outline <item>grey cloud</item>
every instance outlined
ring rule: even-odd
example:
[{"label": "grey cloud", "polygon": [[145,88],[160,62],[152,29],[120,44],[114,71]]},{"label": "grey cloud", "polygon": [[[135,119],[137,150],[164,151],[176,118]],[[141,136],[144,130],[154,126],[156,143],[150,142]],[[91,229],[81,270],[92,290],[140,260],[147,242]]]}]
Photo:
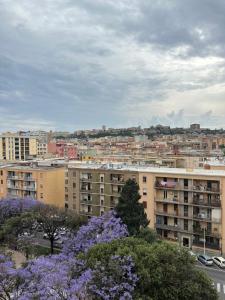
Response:
[{"label": "grey cloud", "polygon": [[[225,3],[221,0],[214,2],[208,0],[160,1],[134,0],[107,1],[99,0],[89,0],[79,1],[59,0],[33,1],[23,0],[16,2],[12,0],[0,1],[0,17],[1,21],[0,34],[0,107],[6,111],[7,117],[2,114],[3,122],[10,115],[19,115],[19,119],[23,118],[34,119],[36,123],[40,120],[40,126],[48,125],[69,130],[85,127],[97,127],[104,123],[113,126],[128,122],[124,119],[129,117],[129,111],[138,103],[142,104],[142,112],[153,100],[163,102],[174,91],[182,91],[202,90],[204,100],[205,89],[218,84],[223,84],[225,76],[224,59],[224,39],[223,30],[225,23],[223,16],[225,11]],[[168,122],[182,124],[191,119],[174,110],[166,116]],[[195,57],[206,58],[217,55],[223,60],[203,66],[192,61]],[[189,59],[193,67],[188,69],[182,63]],[[157,118],[150,115],[149,121],[159,123]],[[135,120],[142,120],[140,109],[137,116]],[[184,52],[179,51],[179,47],[186,47]],[[16,126],[16,122],[12,121],[12,126]]]}]

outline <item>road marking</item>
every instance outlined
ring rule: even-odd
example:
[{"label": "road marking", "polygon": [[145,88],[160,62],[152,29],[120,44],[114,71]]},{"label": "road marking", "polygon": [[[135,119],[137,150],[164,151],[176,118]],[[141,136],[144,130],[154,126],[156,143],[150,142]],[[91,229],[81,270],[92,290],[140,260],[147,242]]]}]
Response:
[{"label": "road marking", "polygon": [[217,292],[220,293],[220,283],[217,283]]}]

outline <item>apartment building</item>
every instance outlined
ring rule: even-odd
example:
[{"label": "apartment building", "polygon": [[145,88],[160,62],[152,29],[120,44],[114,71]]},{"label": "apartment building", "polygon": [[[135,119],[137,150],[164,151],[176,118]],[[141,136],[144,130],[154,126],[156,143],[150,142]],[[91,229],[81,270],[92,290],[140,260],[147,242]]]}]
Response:
[{"label": "apartment building", "polygon": [[31,164],[27,166],[25,165],[12,165],[0,166],[0,198],[11,197],[13,198],[18,197],[28,197],[39,200],[44,203],[60,207],[64,207],[65,187],[65,167],[49,166],[38,166],[35,164]]},{"label": "apartment building", "polygon": [[156,229],[159,235],[166,239],[177,242],[181,245],[191,248],[203,248],[205,239],[205,246],[208,251],[214,251],[220,253],[225,253],[225,171],[219,170],[190,169],[155,167],[139,167],[115,164],[102,165],[100,164],[82,163],[68,166],[68,170],[65,189],[65,206],[76,211],[76,212],[90,216],[95,215],[100,215],[114,207],[118,200],[122,188],[125,182],[129,178],[134,178],[139,185],[141,197],[140,201],[143,202],[150,223],[150,227]]},{"label": "apartment building", "polygon": [[0,160],[13,161],[22,160],[22,161],[26,160],[31,159],[37,156],[37,140],[36,138],[24,135],[11,133],[7,133],[0,136]]},{"label": "apartment building", "polygon": [[67,208],[75,210],[79,213],[83,215],[93,216],[94,215],[101,215],[105,212],[113,208],[117,204],[120,193],[124,184],[128,178],[132,178],[138,181],[138,175],[137,171],[121,171],[117,169],[108,169],[104,167],[100,168],[95,168],[95,163],[93,166],[84,164],[77,164],[74,166],[70,165],[68,168],[68,173],[66,178],[65,195],[65,204]]}]

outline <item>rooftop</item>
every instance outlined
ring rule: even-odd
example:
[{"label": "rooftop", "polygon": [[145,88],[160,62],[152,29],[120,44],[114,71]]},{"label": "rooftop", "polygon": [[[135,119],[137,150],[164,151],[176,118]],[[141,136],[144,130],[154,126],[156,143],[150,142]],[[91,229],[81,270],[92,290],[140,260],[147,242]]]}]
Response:
[{"label": "rooftop", "polygon": [[77,164],[72,163],[67,166],[70,168],[87,169],[98,170],[96,169],[106,170],[110,170],[127,171],[136,172],[151,173],[166,174],[187,175],[206,176],[225,177],[225,171],[223,170],[216,170],[194,169],[175,168],[163,167],[159,167],[139,166],[131,165],[118,163],[118,164],[114,163],[106,164],[90,163],[86,162],[88,163],[75,163]]}]

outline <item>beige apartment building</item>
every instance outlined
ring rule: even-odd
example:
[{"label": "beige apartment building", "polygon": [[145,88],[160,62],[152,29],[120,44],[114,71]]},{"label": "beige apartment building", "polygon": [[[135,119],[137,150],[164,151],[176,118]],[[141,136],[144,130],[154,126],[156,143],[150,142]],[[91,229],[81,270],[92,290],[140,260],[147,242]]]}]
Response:
[{"label": "beige apartment building", "polygon": [[65,197],[65,167],[42,166],[38,166],[30,164],[29,166],[14,166],[12,165],[0,166],[0,198],[13,197],[11,198],[20,197],[28,197],[39,200],[44,203],[60,207],[64,207],[65,205],[64,201]]},{"label": "beige apartment building", "polygon": [[20,135],[18,134],[11,133],[7,133],[0,136],[0,160],[11,161],[15,161],[19,160],[22,161],[26,160],[31,159],[37,156],[37,139],[33,137]]},{"label": "beige apartment building", "polygon": [[65,194],[65,206],[76,211],[76,212],[90,216],[95,215],[100,215],[114,207],[118,200],[122,188],[125,182],[128,178],[132,178],[136,180],[140,186],[141,202],[143,202],[150,223],[150,227],[156,229],[158,233],[164,238],[190,248],[203,249],[205,236],[205,248],[209,251],[225,254],[225,171],[215,170],[194,169],[138,167],[115,164],[102,165],[98,164],[81,164],[69,165],[66,179]]}]

